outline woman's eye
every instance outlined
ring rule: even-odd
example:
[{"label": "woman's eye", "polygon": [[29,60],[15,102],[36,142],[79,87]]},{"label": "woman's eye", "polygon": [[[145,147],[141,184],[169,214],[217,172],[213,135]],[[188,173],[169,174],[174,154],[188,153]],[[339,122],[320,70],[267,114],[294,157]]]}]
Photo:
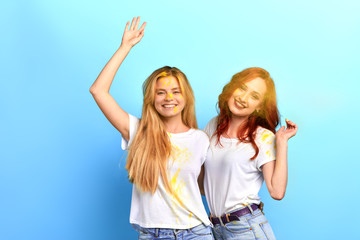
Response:
[{"label": "woman's eye", "polygon": [[259,100],[259,96],[255,94],[253,94],[252,97],[253,99],[258,100]]},{"label": "woman's eye", "polygon": [[241,85],[239,89],[244,90],[246,90],[246,86],[245,85]]},{"label": "woman's eye", "polygon": [[165,94],[165,92],[157,92],[157,95],[161,95]]},{"label": "woman's eye", "polygon": [[181,92],[179,91],[175,91],[172,93],[176,94],[180,94]]}]

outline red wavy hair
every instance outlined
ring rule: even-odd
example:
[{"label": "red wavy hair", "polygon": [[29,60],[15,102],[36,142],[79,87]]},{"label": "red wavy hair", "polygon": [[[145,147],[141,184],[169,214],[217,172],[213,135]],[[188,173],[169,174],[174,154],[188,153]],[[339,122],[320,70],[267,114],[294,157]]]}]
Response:
[{"label": "red wavy hair", "polygon": [[248,68],[234,75],[229,83],[225,85],[222,92],[218,98],[218,105],[220,112],[217,119],[217,127],[213,136],[217,135],[217,140],[216,144],[222,146],[220,140],[221,135],[228,130],[229,126],[231,123],[231,112],[228,106],[228,101],[235,90],[245,83],[259,77],[265,81],[267,89],[261,104],[261,108],[259,111],[255,111],[249,115],[247,121],[238,128],[237,135],[239,142],[250,143],[255,150],[255,155],[250,159],[252,160],[256,158],[259,152],[259,149],[255,142],[256,132],[257,127],[260,126],[269,130],[275,133],[275,129],[280,121],[276,98],[275,84],[267,71],[258,67],[251,67],[253,68]]}]

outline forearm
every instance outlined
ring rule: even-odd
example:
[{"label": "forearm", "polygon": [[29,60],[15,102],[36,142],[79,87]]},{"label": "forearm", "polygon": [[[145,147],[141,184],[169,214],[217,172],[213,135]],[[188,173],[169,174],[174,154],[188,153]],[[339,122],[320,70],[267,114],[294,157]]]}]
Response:
[{"label": "forearm", "polygon": [[120,66],[125,58],[129,52],[131,48],[131,46],[125,45],[121,45],[120,47],[114,54],[105,66],[93,84],[90,89],[90,92],[94,95],[98,93],[104,93],[104,92],[108,93],[110,89],[113,80]]},{"label": "forearm", "polygon": [[273,173],[271,180],[270,195],[275,199],[280,200],[284,197],[287,185],[287,177],[288,173],[287,164],[287,141],[283,142],[277,142],[276,145],[276,158],[275,165]]}]

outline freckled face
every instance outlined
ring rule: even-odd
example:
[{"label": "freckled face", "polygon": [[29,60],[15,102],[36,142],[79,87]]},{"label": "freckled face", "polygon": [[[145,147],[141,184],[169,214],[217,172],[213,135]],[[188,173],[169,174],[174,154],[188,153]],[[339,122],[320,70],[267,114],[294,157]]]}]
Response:
[{"label": "freckled face", "polygon": [[261,78],[256,78],[242,84],[239,88],[234,91],[232,95],[228,101],[228,105],[231,112],[235,117],[247,117],[251,114],[256,110],[260,110],[261,104],[267,89],[265,81]]},{"label": "freckled face", "polygon": [[177,79],[171,75],[167,77],[163,77],[157,80],[156,85],[154,104],[155,108],[159,114],[163,117],[167,118],[174,117],[181,117],[181,113],[185,106],[185,101],[182,95],[181,89]]}]

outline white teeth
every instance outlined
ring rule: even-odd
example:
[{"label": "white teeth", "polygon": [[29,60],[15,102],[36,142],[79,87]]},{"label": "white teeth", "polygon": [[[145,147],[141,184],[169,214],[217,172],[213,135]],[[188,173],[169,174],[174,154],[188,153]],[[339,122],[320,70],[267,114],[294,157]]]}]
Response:
[{"label": "white teeth", "polygon": [[163,107],[167,108],[171,108],[176,106],[174,105],[163,105]]},{"label": "white teeth", "polygon": [[244,105],[237,101],[235,101],[237,105],[241,106],[239,107],[245,108],[245,105]]}]

